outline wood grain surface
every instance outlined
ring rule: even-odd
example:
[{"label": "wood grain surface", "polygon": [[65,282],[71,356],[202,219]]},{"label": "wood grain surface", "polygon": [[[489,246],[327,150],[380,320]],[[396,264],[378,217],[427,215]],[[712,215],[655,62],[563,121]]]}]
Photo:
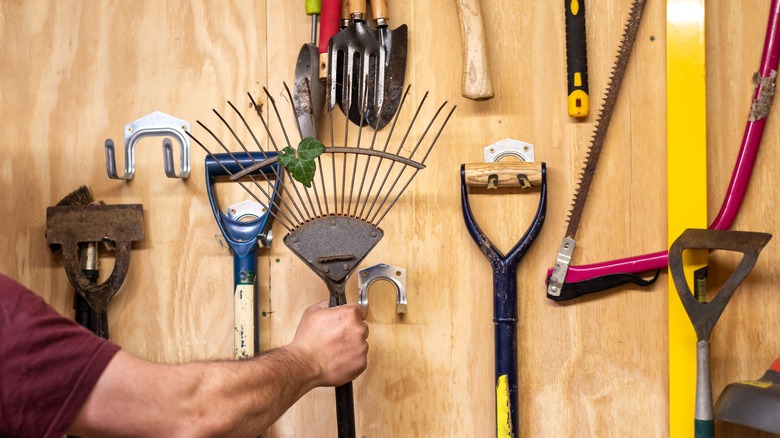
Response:
[{"label": "wood grain surface", "polygon": [[[355,382],[357,431],[364,437],[485,437],[494,435],[492,269],[464,227],[460,201],[459,165],[482,160],[482,147],[509,137],[534,144],[536,159],[547,163],[549,202],[544,228],[518,267],[519,435],[531,437],[668,436],[667,284],[664,277],[649,288],[623,287],[559,305],[545,298],[544,275],[553,263],[566,226],[566,217],[631,1],[589,2],[587,20],[591,116],[581,121],[567,117],[563,6],[555,2],[481,0],[494,99],[477,103],[461,96],[461,38],[455,2],[401,0],[389,3],[390,26],[409,25],[407,83],[413,85],[397,124],[408,128],[416,106],[429,91],[420,119],[409,133],[416,142],[437,106],[446,100],[458,107],[419,175],[380,225],[386,236],[359,267],[385,263],[407,269],[408,313],[396,315],[392,287],[378,283],[371,291],[369,368]],[[127,182],[107,178],[103,143],[107,137],[122,145],[123,125],[157,110],[191,122],[194,136],[208,135],[194,122],[199,119],[221,136],[229,134],[211,111],[229,112],[228,100],[251,116],[248,94],[268,105],[262,86],[285,108],[284,123],[294,123],[282,86],[294,82],[295,61],[301,45],[309,41],[310,21],[300,1],[71,1],[15,0],[0,2],[0,186],[4,192],[0,222],[0,270],[34,290],[62,313],[72,318],[72,292],[59,254],[49,251],[44,234],[46,208],[84,183],[108,204],[143,203],[145,240],[134,245],[129,276],[108,309],[112,340],[139,357],[169,363],[232,357],[232,254],[214,237],[219,234],[206,194],[202,149],[192,145],[192,175],[186,181],[164,177],[160,138],[143,139],[137,146],[135,179]],[[651,0],[647,6],[578,235],[577,265],[663,250],[666,243],[666,190],[665,3]],[[733,2],[720,0],[707,3],[708,200],[711,219],[720,207],[744,129],[765,30],[769,1]],[[758,378],[780,353],[780,303],[772,279],[779,273],[780,245],[774,238],[764,250],[753,272],[738,290],[712,334],[712,385],[715,398],[729,382]],[[273,246],[260,254],[260,349],[267,350],[290,342],[304,308],[327,297],[325,285],[282,242],[286,229],[275,226]],[[772,109],[753,178],[734,230],[774,232],[780,224],[774,166],[780,158],[778,108]],[[524,233],[535,213],[539,193],[510,190],[471,192],[472,209],[483,230],[503,250],[509,249]],[[336,436],[333,389],[321,388],[307,395],[281,418],[263,437]],[[735,261],[714,255],[710,269],[713,288],[728,276]],[[743,427],[718,422],[717,431],[730,436],[769,436]],[[334,138],[344,138],[344,117],[334,113]],[[347,288],[348,302],[357,301],[357,281],[352,277]],[[112,267],[112,256],[105,251],[100,263],[104,277]],[[329,144],[328,120],[319,121],[320,139]]]}]

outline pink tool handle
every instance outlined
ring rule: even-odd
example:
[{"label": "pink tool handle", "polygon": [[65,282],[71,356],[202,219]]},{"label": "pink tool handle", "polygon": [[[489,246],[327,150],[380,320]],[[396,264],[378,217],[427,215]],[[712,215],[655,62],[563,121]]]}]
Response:
[{"label": "pink tool handle", "polygon": [[328,53],[329,39],[339,31],[341,10],[341,4],[342,0],[322,0],[322,8],[320,16],[319,54]]},{"label": "pink tool handle", "polygon": [[[742,142],[729,185],[719,213],[708,229],[725,230],[730,228],[741,206],[753,169],[763,134],[766,120],[765,115],[755,120],[748,120]],[[638,273],[662,269],[668,266],[668,251],[662,251],[654,253],[586,265],[570,266],[565,279],[565,283],[575,283],[611,274],[628,273]],[[761,79],[769,78],[777,70],[780,57],[780,0],[772,0],[759,73]],[[756,86],[752,102],[755,103],[765,91],[763,81]],[[547,278],[552,275],[552,269],[548,269]]]}]

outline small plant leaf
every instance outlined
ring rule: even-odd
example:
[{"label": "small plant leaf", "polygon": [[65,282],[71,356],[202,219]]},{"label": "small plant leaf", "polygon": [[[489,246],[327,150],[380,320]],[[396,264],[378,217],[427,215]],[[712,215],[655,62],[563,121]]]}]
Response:
[{"label": "small plant leaf", "polygon": [[315,159],[323,153],[325,148],[323,144],[315,138],[307,137],[300,142],[297,150],[290,146],[285,147],[278,155],[278,160],[281,165],[285,167],[294,179],[304,184],[307,188],[311,187],[311,183],[316,169]]}]

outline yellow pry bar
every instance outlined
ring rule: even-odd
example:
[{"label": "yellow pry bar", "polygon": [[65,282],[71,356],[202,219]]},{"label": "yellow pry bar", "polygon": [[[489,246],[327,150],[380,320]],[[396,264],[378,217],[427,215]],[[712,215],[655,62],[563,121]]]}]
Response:
[{"label": "yellow pry bar", "polygon": [[[704,0],[667,0],[667,145],[668,213],[668,240],[669,246],[687,228],[707,228],[706,138],[705,27],[705,11]],[[670,437],[694,437],[694,414],[696,386],[696,336],[689,318],[682,305],[673,282],[672,276],[668,274],[669,399]],[[693,271],[705,265],[707,261],[707,251],[686,251],[683,260],[689,284],[693,284]]]}]

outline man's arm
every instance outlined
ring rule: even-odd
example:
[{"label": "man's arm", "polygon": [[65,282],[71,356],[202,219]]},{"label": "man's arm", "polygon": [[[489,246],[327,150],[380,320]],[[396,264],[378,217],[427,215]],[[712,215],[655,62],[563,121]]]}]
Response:
[{"label": "man's arm", "polygon": [[148,362],[121,351],[110,362],[70,429],[71,433],[83,435],[164,436],[256,436],[268,427],[305,393],[318,386],[337,386],[352,380],[365,370],[368,350],[366,312],[361,306],[354,304],[327,309],[327,302],[322,302],[307,309],[290,344],[245,361],[199,362],[180,365],[165,365]]}]

